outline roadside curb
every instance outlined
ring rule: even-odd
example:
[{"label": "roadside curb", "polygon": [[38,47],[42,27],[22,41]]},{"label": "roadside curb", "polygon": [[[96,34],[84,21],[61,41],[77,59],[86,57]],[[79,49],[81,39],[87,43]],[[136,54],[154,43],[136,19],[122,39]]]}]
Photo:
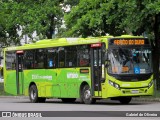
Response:
[{"label": "roadside curb", "polygon": [[160,102],[160,98],[135,98],[131,99],[134,101],[138,101],[151,102]]},{"label": "roadside curb", "polygon": [[26,96],[0,96],[0,98],[15,98],[24,99],[28,99],[30,97]]}]

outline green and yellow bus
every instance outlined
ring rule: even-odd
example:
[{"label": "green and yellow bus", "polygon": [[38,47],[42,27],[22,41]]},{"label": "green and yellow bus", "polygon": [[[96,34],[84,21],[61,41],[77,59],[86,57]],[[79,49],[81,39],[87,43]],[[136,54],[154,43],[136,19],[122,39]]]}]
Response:
[{"label": "green and yellow bus", "polygon": [[152,55],[150,42],[147,38],[135,36],[125,35],[117,37],[110,36],[106,36],[95,38],[61,38],[46,40],[41,40],[31,44],[26,44],[22,46],[8,47],[4,49],[4,86],[6,92],[15,95],[24,95],[29,96],[31,102],[35,103],[38,102],[45,102],[46,99],[52,98],[56,98],[60,99],[64,102],[74,102],[78,97],[84,104],[90,104],[95,102],[100,99],[109,98],[113,100],[119,100],[123,104],[127,104],[131,101],[132,97],[153,95],[153,85],[152,62]]}]

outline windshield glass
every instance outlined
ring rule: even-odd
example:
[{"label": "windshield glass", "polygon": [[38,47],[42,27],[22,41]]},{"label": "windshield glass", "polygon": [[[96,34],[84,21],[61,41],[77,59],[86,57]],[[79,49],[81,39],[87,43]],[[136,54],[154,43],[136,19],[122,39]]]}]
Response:
[{"label": "windshield glass", "polygon": [[109,50],[108,53],[109,63],[108,72],[112,74],[143,74],[150,73],[152,72],[151,65],[151,49],[142,47],[138,47],[140,48],[114,48]]}]

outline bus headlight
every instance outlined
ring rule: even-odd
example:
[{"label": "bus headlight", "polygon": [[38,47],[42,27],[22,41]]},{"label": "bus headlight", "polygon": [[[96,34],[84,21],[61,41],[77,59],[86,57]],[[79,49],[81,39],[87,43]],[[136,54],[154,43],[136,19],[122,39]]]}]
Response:
[{"label": "bus headlight", "polygon": [[115,87],[115,88],[120,90],[120,85],[116,83],[111,81],[110,79],[109,81],[108,81],[111,86]]},{"label": "bus headlight", "polygon": [[114,86],[114,83],[113,82],[109,80],[109,84],[112,86]]},{"label": "bus headlight", "polygon": [[153,79],[148,85],[148,90],[153,84]]},{"label": "bus headlight", "polygon": [[115,85],[115,88],[120,89],[120,86],[119,85],[115,83],[114,87]]}]

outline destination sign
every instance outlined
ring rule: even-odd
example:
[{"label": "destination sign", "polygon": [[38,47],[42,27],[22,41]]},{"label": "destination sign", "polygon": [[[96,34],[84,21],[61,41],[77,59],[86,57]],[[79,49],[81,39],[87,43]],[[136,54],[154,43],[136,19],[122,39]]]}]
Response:
[{"label": "destination sign", "polygon": [[148,39],[124,39],[120,38],[122,39],[111,39],[110,41],[110,45],[123,45],[127,46],[132,45],[144,45],[149,44],[149,43]]},{"label": "destination sign", "polygon": [[115,39],[114,42],[115,45],[144,45],[145,43],[146,42],[142,39],[138,40],[134,39],[136,40],[119,40]]}]

